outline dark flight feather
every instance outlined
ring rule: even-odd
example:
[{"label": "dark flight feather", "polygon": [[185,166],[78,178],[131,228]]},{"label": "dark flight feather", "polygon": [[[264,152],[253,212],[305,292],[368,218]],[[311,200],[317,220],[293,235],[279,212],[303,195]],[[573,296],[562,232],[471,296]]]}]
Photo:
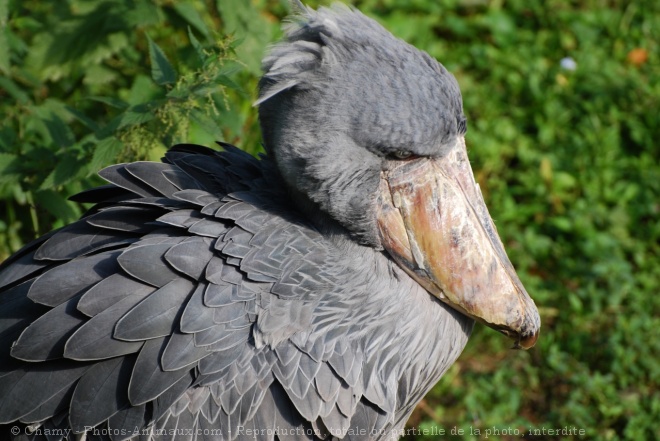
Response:
[{"label": "dark flight feather", "polygon": [[161,367],[161,358],[170,337],[164,337],[147,341],[140,351],[131,376],[128,391],[130,401],[132,405],[139,405],[154,400],[177,383],[183,378],[188,378],[190,368],[185,368],[174,371],[164,371]]},{"label": "dark flight feather", "polygon": [[164,255],[174,245],[182,241],[184,238],[175,238],[173,239],[153,244],[136,244],[136,246],[129,248],[119,256],[118,261],[124,271],[136,278],[148,284],[158,287],[162,287],[178,279],[178,274],[165,262]]},{"label": "dark flight feather", "polygon": [[162,369],[168,371],[176,371],[192,364],[212,353],[206,347],[195,345],[194,335],[174,332],[171,336],[161,358]]},{"label": "dark flight feather", "polygon": [[173,194],[181,189],[174,185],[164,177],[164,172],[177,173],[177,168],[162,163],[155,165],[151,162],[136,162],[125,165],[125,170],[133,176],[159,193],[167,198],[172,198]]},{"label": "dark flight feather", "polygon": [[89,288],[94,284],[117,272],[119,268],[116,261],[119,251],[110,251],[83,258],[78,258],[50,270],[38,277],[31,287],[28,297],[35,302],[48,306],[54,307],[59,305],[76,295]]},{"label": "dark flight feather", "polygon": [[105,311],[124,298],[130,295],[137,294],[145,296],[154,292],[157,288],[144,284],[122,274],[117,273],[110,276],[100,282],[85,292],[78,302],[77,309],[91,318]]},{"label": "dark flight feather", "polygon": [[67,358],[78,360],[97,360],[129,354],[136,352],[142,347],[142,341],[126,341],[113,337],[113,330],[118,320],[145,298],[152,291],[147,287],[141,287],[144,289],[137,290],[128,294],[119,301],[113,304],[90,319],[73,333],[66,343],[64,354]]},{"label": "dark flight feather", "polygon": [[20,337],[12,346],[11,355],[19,359],[32,362],[49,360],[63,357],[66,340],[85,322],[85,316],[75,308],[79,297],[75,297],[56,307],[40,317],[24,330]]},{"label": "dark flight feather", "polygon": [[177,278],[152,293],[120,319],[116,322],[114,337],[122,340],[137,341],[170,335],[177,326],[177,321],[181,314],[185,303],[195,287],[193,283],[185,279]]},{"label": "dark flight feather", "polygon": [[91,365],[82,363],[74,365],[68,360],[58,360],[42,364],[31,364],[21,369],[0,377],[0,401],[0,424],[5,424],[18,419],[36,410],[40,405],[59,393],[63,390],[68,390]]},{"label": "dark flight feather", "polygon": [[204,283],[199,283],[186,305],[180,320],[180,328],[183,333],[193,333],[206,330],[215,326],[213,321],[214,309],[204,304],[204,296],[208,285]]},{"label": "dark flight feather", "polygon": [[129,406],[127,384],[130,378],[132,369],[136,359],[136,355],[124,357],[117,357],[102,361],[94,365],[81,377],[76,386],[71,403],[71,407],[69,411],[69,419],[73,430],[78,433],[84,431],[86,427],[92,427],[100,424],[122,409]]}]

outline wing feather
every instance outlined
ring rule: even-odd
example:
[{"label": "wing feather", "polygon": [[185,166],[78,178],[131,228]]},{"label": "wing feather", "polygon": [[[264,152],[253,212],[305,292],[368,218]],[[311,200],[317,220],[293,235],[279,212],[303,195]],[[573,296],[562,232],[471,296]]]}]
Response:
[{"label": "wing feather", "polygon": [[180,319],[180,328],[182,332],[189,333],[194,333],[206,330],[214,327],[214,309],[204,304],[204,296],[208,285],[202,282],[198,284],[190,299],[187,303]]},{"label": "wing feather", "polygon": [[191,237],[172,247],[164,254],[165,260],[176,270],[188,276],[194,280],[199,280],[204,273],[206,267],[213,256],[210,239],[201,237]]},{"label": "wing feather", "polygon": [[206,348],[202,346],[195,346],[194,334],[188,334],[176,332],[172,334],[163,353],[161,361],[163,370],[170,371],[175,371],[183,368],[209,355],[210,351]]},{"label": "wing feather", "polygon": [[55,230],[33,241],[26,245],[13,255],[0,264],[0,290],[8,289],[13,285],[24,282],[28,278],[32,277],[44,268],[51,264],[49,262],[34,260],[34,251],[49,238],[56,234],[58,230]]},{"label": "wing feather", "polygon": [[131,376],[131,372],[136,360],[136,355],[124,357],[117,357],[102,361],[93,366],[81,377],[76,386],[69,411],[69,418],[73,432],[83,432],[86,427],[93,427],[107,420],[113,415],[130,404],[126,385]]},{"label": "wing feather", "polygon": [[75,308],[79,297],[75,297],[52,309],[40,317],[24,330],[17,341],[13,345],[11,349],[11,355],[18,359],[34,362],[54,359],[63,357],[66,340],[85,322],[85,316]]},{"label": "wing feather", "polygon": [[140,196],[145,197],[159,197],[163,195],[152,187],[134,176],[126,168],[127,164],[116,164],[105,168],[98,173],[103,179]]},{"label": "wing feather", "polygon": [[33,412],[42,404],[62,391],[69,388],[89,369],[91,365],[80,363],[74,364],[67,360],[59,360],[41,364],[30,364],[21,369],[0,377],[0,420],[0,424],[7,424]]},{"label": "wing feather", "polygon": [[93,317],[105,311],[129,295],[138,293],[145,296],[155,291],[157,288],[141,283],[120,273],[109,276],[85,292],[77,304],[77,309],[88,316]]},{"label": "wing feather", "polygon": [[237,345],[224,350],[219,350],[213,351],[213,353],[199,362],[198,367],[201,374],[206,375],[217,373],[222,371],[237,361],[237,358],[243,353],[243,348]]},{"label": "wing feather", "polygon": [[[140,433],[142,431],[139,429],[145,427],[149,421],[146,413],[146,404],[140,404],[142,405],[127,407],[120,410],[108,419],[108,428],[110,429],[111,439],[114,441],[123,441],[133,436],[136,432]],[[122,430],[124,433],[122,436]]]},{"label": "wing feather", "polygon": [[20,421],[24,423],[31,424],[42,422],[47,419],[64,411],[69,408],[69,404],[74,392],[75,385],[71,383],[71,385],[63,387],[60,391],[56,392],[53,396],[45,400],[35,409],[28,414],[21,417]]},{"label": "wing feather", "polygon": [[89,288],[96,283],[117,272],[119,268],[116,262],[119,251],[110,251],[87,257],[78,258],[49,270],[37,278],[31,287],[28,296],[32,301],[48,306],[54,307],[59,305],[76,295]]},{"label": "wing feather", "polygon": [[177,169],[169,165],[161,163],[145,162],[136,162],[125,165],[125,170],[133,176],[160,194],[170,199],[174,193],[181,190],[164,176],[164,172],[176,173]]},{"label": "wing feather", "polygon": [[183,238],[174,238],[157,243],[138,244],[125,250],[117,259],[123,270],[133,277],[153,286],[162,287],[178,279],[178,274],[168,266],[163,256],[175,245],[185,239]]},{"label": "wing feather", "polygon": [[86,221],[89,225],[101,228],[120,231],[137,234],[144,234],[156,228],[158,224],[153,221],[163,212],[161,210],[150,208],[135,207],[129,206],[121,206],[119,207],[108,207],[86,218]]},{"label": "wing feather", "polygon": [[129,244],[138,240],[136,236],[129,233],[114,231],[104,231],[86,223],[83,219],[61,229],[38,248],[34,255],[34,259],[38,260],[59,261],[70,260],[80,256],[87,255],[105,249]]},{"label": "wing feather", "polygon": [[180,379],[172,384],[164,392],[160,393],[153,403],[153,415],[156,420],[163,415],[167,413],[171,406],[178,401],[180,397],[184,395],[194,381],[193,374],[189,369]]},{"label": "wing feather", "polygon": [[194,284],[186,279],[176,278],[171,281],[148,296],[119,320],[115,325],[114,337],[122,340],[135,341],[150,339],[170,335],[176,327],[179,318],[183,311],[183,306],[195,288]]},{"label": "wing feather", "polygon": [[33,302],[26,296],[33,282],[33,279],[15,286],[3,292],[0,298],[0,371],[5,370],[1,367],[7,367],[10,363],[9,361],[3,362],[8,355],[10,351],[11,346],[25,328],[27,326],[49,310],[47,308]]},{"label": "wing feather", "polygon": [[68,358],[76,360],[97,360],[134,353],[142,347],[143,341],[124,341],[113,337],[113,329],[119,318],[123,316],[152,292],[153,288],[141,285],[141,288],[128,294],[123,298],[87,321],[68,339],[63,354]]},{"label": "wing feather", "polygon": [[[162,337],[146,341],[140,351],[131,375],[128,390],[129,399],[132,405],[139,405],[157,399],[165,392],[177,384],[183,382],[183,379],[187,379],[188,384],[193,381],[190,378],[190,369],[185,367],[181,369],[173,371],[166,371],[161,368],[160,360],[170,337]],[[166,401],[172,398],[168,395]]]}]

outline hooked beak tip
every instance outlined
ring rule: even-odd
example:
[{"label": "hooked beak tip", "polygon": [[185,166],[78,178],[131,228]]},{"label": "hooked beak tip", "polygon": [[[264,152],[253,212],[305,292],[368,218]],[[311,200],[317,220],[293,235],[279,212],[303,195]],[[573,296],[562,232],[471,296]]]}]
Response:
[{"label": "hooked beak tip", "polygon": [[526,350],[532,348],[536,343],[538,339],[539,333],[538,328],[536,331],[526,336],[521,335],[518,340],[514,343],[513,349],[524,349]]}]

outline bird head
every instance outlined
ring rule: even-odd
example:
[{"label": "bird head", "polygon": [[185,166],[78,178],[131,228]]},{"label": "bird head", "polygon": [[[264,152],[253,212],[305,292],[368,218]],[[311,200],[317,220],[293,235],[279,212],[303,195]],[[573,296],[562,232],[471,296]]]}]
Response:
[{"label": "bird head", "polygon": [[494,328],[513,339],[516,347],[529,348],[535,344],[540,326],[538,311],[522,285],[505,252],[472,173],[465,146],[466,124],[459,87],[454,77],[439,63],[427,54],[396,38],[376,22],[353,9],[339,5],[315,11],[302,6],[287,26],[285,39],[273,47],[263,61],[264,75],[260,82],[258,104],[265,148],[275,161],[294,198],[302,205],[325,213],[345,228],[356,241],[379,250],[383,249],[412,277],[430,293],[457,310]]}]

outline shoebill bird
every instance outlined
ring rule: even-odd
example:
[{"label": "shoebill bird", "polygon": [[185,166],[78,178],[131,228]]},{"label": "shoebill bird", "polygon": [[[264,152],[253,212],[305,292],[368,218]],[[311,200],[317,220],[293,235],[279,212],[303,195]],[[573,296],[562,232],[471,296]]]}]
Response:
[{"label": "shoebill bird", "polygon": [[507,257],[471,171],[464,141],[466,125],[459,88],[453,76],[435,59],[400,40],[356,10],[337,6],[314,11],[303,6],[288,26],[285,38],[265,56],[257,101],[266,152],[259,160],[225,143],[222,152],[194,145],[177,145],[159,163],[140,162],[110,166],[99,173],[109,184],[74,196],[74,200],[96,204],[82,219],[28,244],[0,266],[0,422],[19,439],[154,440],[203,440],[396,439],[416,404],[461,354],[476,319],[512,338],[514,347],[528,348],[535,344],[540,326],[538,313]]}]

